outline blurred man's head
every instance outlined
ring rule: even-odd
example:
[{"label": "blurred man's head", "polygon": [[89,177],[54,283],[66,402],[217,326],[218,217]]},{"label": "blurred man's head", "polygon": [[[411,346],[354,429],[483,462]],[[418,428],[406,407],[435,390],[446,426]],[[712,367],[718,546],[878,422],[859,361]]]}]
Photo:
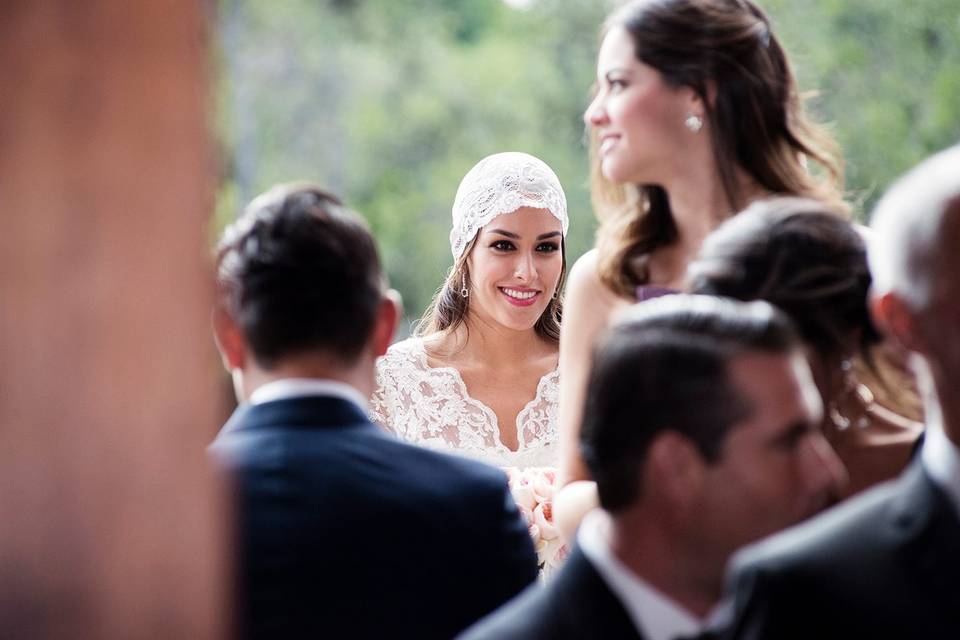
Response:
[{"label": "blurred man's head", "polygon": [[713,297],[675,295],[636,305],[607,332],[596,348],[588,390],[582,434],[583,455],[597,483],[601,505],[616,518],[637,510],[656,513],[677,546],[672,550],[697,555],[709,580],[719,582],[726,559],[736,548],[813,515],[831,501],[844,477],[843,467],[818,430],[823,408],[795,334],[787,318],[765,302],[742,303]]},{"label": "blurred man's head", "polygon": [[951,415],[955,441],[960,441],[960,407],[953,408],[955,392],[946,393],[960,378],[960,146],[955,146],[926,160],[895,183],[881,200],[874,212],[871,223],[874,233],[869,249],[870,265],[874,275],[873,310],[879,325],[906,348],[920,355],[929,367],[941,403]]},{"label": "blurred man's head", "polygon": [[383,277],[374,240],[362,220],[343,206],[338,199],[313,186],[281,185],[256,198],[237,221],[226,230],[218,248],[217,308],[216,326],[218,341],[228,369],[268,375],[317,377],[360,366],[372,368],[375,357],[388,346],[396,316],[394,305],[384,297]]}]

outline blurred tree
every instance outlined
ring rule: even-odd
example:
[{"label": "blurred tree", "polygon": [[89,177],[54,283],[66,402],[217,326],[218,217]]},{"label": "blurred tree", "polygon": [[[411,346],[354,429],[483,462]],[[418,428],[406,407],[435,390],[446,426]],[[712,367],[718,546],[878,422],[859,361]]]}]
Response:
[{"label": "blurred tree", "polygon": [[831,122],[847,159],[847,184],[851,200],[862,204],[861,215],[865,215],[894,178],[926,156],[960,140],[960,120],[955,113],[960,101],[960,5],[954,0],[921,0],[907,4],[893,0],[821,0],[799,3],[788,0],[770,0],[765,3],[799,71],[802,86],[820,90],[813,109],[822,119]]},{"label": "blurred tree", "polygon": [[[249,0],[222,0],[219,67],[221,74],[216,120],[226,159],[216,223],[222,226],[248,198],[276,182],[307,178],[326,186],[367,217],[379,240],[392,284],[403,293],[409,318],[418,318],[452,262],[448,242],[450,208],[461,177],[481,157],[498,151],[523,150],[539,156],[554,168],[567,190],[572,226],[567,241],[568,264],[592,245],[595,223],[590,207],[582,115],[593,80],[599,25],[614,3],[597,0],[536,0],[520,10],[497,0],[291,0],[280,4]],[[850,198],[868,208],[891,179],[924,156],[960,139],[960,120],[953,113],[960,100],[960,11],[955,0],[919,0],[906,6],[892,0],[768,0],[763,2],[793,58],[803,89],[820,91],[809,105],[820,119],[830,122],[846,153]]]}]

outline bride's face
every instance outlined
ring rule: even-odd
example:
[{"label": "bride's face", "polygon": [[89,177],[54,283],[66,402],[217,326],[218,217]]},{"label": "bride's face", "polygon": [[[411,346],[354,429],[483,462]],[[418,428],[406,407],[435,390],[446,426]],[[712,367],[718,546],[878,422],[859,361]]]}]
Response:
[{"label": "bride's face", "polygon": [[530,330],[543,313],[555,291],[563,268],[561,222],[546,210],[527,207],[522,207],[514,212],[499,216],[481,229],[467,261],[470,277],[470,300],[469,313],[478,320],[517,330]]}]

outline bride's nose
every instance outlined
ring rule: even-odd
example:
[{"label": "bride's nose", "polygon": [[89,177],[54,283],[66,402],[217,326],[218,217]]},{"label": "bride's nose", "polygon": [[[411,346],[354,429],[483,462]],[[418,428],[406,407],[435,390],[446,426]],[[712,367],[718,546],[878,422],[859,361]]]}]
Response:
[{"label": "bride's nose", "polygon": [[533,258],[530,256],[519,256],[515,268],[514,276],[521,281],[528,282],[533,280],[536,275],[536,267]]}]

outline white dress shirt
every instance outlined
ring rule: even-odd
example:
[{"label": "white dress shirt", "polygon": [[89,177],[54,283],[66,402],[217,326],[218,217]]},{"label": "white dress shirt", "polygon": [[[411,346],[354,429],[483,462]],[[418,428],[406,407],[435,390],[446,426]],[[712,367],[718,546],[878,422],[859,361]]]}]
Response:
[{"label": "white dress shirt", "polygon": [[587,514],[578,530],[577,541],[582,551],[623,606],[639,633],[648,640],[672,640],[681,636],[697,636],[704,628],[704,623],[695,616],[641,578],[617,559],[610,548],[609,541],[610,516],[599,507]]},{"label": "white dress shirt", "polygon": [[323,396],[339,398],[350,402],[356,405],[366,414],[368,410],[367,400],[357,389],[343,382],[326,379],[289,378],[269,382],[259,387],[252,392],[249,399],[249,404],[255,405],[277,400],[308,396]]},{"label": "white dress shirt", "polygon": [[937,486],[944,491],[960,516],[960,448],[947,437],[940,423],[936,422],[927,426],[925,438],[921,453],[921,461],[926,471]]}]

